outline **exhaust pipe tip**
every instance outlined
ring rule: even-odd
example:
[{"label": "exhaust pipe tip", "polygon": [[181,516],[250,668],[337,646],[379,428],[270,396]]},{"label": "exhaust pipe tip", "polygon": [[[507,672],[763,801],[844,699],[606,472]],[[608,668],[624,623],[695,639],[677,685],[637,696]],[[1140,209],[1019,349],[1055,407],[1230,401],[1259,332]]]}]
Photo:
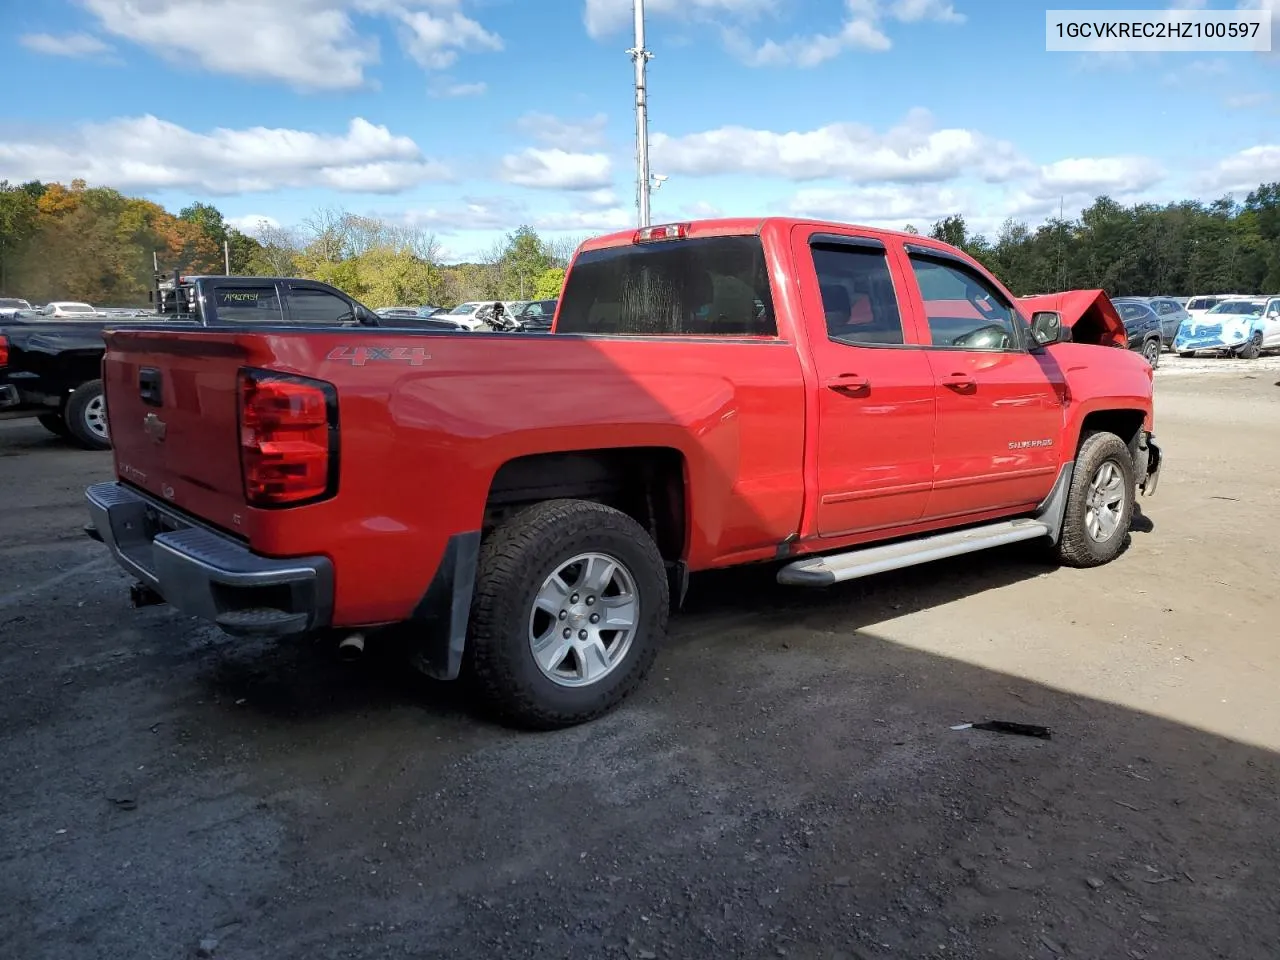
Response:
[{"label": "exhaust pipe tip", "polygon": [[364,653],[365,639],[362,633],[357,632],[348,635],[339,642],[338,651],[340,658],[349,662],[360,659]]}]

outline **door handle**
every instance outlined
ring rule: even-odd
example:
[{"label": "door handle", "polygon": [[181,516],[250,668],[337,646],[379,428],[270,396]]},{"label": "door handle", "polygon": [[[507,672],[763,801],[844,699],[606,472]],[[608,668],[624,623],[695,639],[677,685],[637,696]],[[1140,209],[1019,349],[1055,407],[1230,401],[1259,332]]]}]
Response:
[{"label": "door handle", "polygon": [[943,377],[941,381],[942,385],[963,392],[968,392],[976,389],[976,381],[972,376],[962,373],[953,373],[953,374]]},{"label": "door handle", "polygon": [[870,382],[868,378],[854,373],[849,373],[830,378],[825,382],[828,388],[838,392],[853,393],[864,393],[870,390]]},{"label": "door handle", "polygon": [[152,406],[162,406],[162,376],[159,368],[144,367],[139,370],[139,395],[143,402]]}]

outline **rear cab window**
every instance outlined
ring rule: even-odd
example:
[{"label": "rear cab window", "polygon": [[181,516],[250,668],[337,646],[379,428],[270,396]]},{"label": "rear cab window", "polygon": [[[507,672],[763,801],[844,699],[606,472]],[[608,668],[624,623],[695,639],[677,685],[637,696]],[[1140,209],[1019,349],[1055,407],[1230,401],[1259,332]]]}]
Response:
[{"label": "rear cab window", "polygon": [[777,337],[777,328],[762,242],[757,235],[694,238],[636,244],[584,251],[574,260],[559,306],[557,333],[635,336]]},{"label": "rear cab window", "polygon": [[278,292],[274,284],[256,284],[252,285],[219,286],[214,289],[210,297],[214,308],[216,322],[267,324],[280,324],[283,319]]}]

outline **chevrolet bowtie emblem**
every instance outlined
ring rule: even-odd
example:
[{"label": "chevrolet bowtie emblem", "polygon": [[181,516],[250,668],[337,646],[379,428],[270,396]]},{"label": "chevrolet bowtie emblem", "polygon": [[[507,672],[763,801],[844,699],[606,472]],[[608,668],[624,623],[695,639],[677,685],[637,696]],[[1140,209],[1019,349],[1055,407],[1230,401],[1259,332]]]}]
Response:
[{"label": "chevrolet bowtie emblem", "polygon": [[143,420],[144,431],[156,442],[163,442],[165,439],[167,427],[165,422],[158,417],[155,413],[148,413]]}]

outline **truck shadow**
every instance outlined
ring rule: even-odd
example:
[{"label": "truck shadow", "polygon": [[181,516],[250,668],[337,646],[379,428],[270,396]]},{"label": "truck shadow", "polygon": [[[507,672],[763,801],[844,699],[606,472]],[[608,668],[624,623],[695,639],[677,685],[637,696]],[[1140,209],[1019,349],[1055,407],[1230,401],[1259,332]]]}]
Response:
[{"label": "truck shadow", "polygon": [[[789,587],[776,583],[777,564],[760,564],[694,575],[683,610],[673,613],[665,653],[675,648],[698,649],[707,634],[743,625],[762,632],[802,622],[811,626],[837,622],[842,630],[858,631],[886,621],[1054,573],[1058,569],[1044,546],[1023,543],[964,557],[951,558],[822,589]],[[467,678],[445,683],[428,679],[406,664],[403,634],[371,634],[364,658],[350,663],[337,657],[333,637],[228,645],[203,676],[205,686],[218,702],[242,704],[236,708],[293,722],[322,722],[325,718],[353,712],[390,713],[407,707],[460,728],[486,720],[476,711]],[[1155,526],[1137,510],[1132,531],[1147,532]]]}]

